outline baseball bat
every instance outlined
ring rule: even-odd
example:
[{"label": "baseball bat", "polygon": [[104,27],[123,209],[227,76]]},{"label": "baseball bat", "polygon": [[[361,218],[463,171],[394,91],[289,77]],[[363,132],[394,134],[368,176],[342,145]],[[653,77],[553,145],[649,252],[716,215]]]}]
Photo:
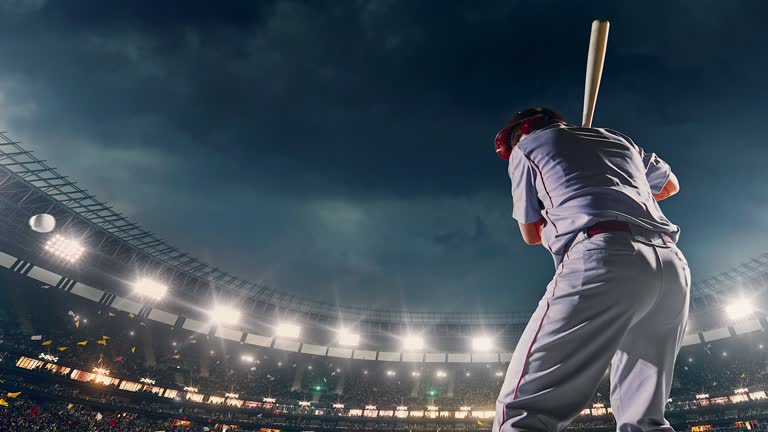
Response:
[{"label": "baseball bat", "polygon": [[583,119],[582,123],[583,127],[591,127],[593,119],[602,74],[606,51],[610,23],[606,20],[596,20],[592,23],[587,63],[583,112]]}]

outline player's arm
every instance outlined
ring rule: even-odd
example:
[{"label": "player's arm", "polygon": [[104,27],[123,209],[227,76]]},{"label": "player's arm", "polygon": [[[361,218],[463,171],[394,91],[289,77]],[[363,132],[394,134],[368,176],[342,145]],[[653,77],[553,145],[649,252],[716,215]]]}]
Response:
[{"label": "player's arm", "polygon": [[660,192],[653,194],[653,196],[656,201],[660,201],[670,197],[675,194],[679,192],[679,182],[677,178],[671,171],[669,177]]},{"label": "player's arm", "polygon": [[531,223],[519,223],[519,228],[522,236],[525,242],[529,245],[538,245],[542,243],[541,235],[544,224],[544,220],[543,218],[539,220]]},{"label": "player's arm", "polygon": [[536,181],[537,173],[518,146],[512,152],[509,161],[508,173],[511,181],[513,202],[513,216],[518,222],[519,228],[524,241],[530,245],[536,245],[542,243],[541,234],[544,223],[542,216],[543,206],[539,199],[536,187]]},{"label": "player's arm", "polygon": [[658,201],[668,198],[679,192],[679,181],[672,171],[669,165],[657,155],[654,153],[647,153],[627,136],[617,131],[610,129],[606,129],[606,131],[623,139],[638,151],[645,167],[645,175],[651,190],[653,198]]}]

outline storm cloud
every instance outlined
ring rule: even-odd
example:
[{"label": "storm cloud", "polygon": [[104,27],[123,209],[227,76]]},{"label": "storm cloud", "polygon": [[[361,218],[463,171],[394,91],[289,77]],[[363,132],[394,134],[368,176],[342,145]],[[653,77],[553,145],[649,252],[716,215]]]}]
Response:
[{"label": "storm cloud", "polygon": [[766,116],[767,36],[761,21],[768,8],[764,2],[618,2],[408,1],[140,2],[0,0],[0,126],[89,191],[176,246],[235,274],[289,292],[327,301],[411,310],[531,311],[553,273],[552,260],[543,249],[524,246],[512,219],[506,166],[492,152],[491,138],[512,113],[528,105],[551,105],[575,123],[580,119],[589,23],[601,16],[612,21],[607,61],[595,124],[621,130],[668,161],[681,180],[682,193],[661,206],[673,222],[682,226],[681,248],[688,254],[696,281],[763,252],[768,225],[766,196],[768,149],[759,127]]}]

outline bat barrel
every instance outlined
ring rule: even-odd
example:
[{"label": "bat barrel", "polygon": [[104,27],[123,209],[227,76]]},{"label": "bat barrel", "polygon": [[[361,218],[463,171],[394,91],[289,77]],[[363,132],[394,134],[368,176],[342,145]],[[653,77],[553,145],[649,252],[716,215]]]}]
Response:
[{"label": "bat barrel", "polygon": [[587,127],[591,127],[602,74],[607,44],[610,23],[606,20],[595,20],[592,24],[587,62],[582,126]]}]

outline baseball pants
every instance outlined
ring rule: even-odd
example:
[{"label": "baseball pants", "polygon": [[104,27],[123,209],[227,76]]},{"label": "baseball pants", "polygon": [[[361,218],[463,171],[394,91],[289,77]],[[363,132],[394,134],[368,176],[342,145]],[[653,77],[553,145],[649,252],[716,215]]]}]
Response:
[{"label": "baseball pants", "polygon": [[671,387],[674,364],[685,331],[689,303],[690,275],[685,257],[667,236],[633,227],[631,232],[610,232],[588,237],[586,233],[579,234],[574,240],[516,346],[498,400],[493,432],[536,431],[562,431],[588,404],[610,365],[610,401],[619,432],[649,431],[672,432],[672,428],[663,416]]}]

